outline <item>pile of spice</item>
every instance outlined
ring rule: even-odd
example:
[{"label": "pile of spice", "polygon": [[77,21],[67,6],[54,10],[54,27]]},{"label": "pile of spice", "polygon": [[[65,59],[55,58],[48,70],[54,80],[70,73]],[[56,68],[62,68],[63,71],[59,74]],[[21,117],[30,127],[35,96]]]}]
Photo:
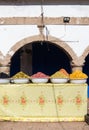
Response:
[{"label": "pile of spice", "polygon": [[32,75],[31,78],[49,78],[49,76],[41,72],[37,72],[37,73]]},{"label": "pile of spice", "polygon": [[71,74],[70,75],[70,79],[87,79],[89,77],[87,75],[80,70],[76,70]]},{"label": "pile of spice", "polygon": [[19,78],[17,79],[22,78],[30,78],[30,76],[29,76],[23,72],[21,71],[19,72],[12,77],[14,79]]},{"label": "pile of spice", "polygon": [[5,78],[10,78],[9,75],[8,75],[5,73],[1,72],[0,74],[0,78],[4,79]]},{"label": "pile of spice", "polygon": [[69,74],[66,70],[62,68],[63,69],[58,70],[69,78]]},{"label": "pile of spice", "polygon": [[[52,76],[51,74],[51,78],[69,78],[69,75],[66,73],[65,75],[64,71],[60,70],[62,71],[59,71],[55,72]],[[65,70],[65,72],[66,72],[66,71]]]}]

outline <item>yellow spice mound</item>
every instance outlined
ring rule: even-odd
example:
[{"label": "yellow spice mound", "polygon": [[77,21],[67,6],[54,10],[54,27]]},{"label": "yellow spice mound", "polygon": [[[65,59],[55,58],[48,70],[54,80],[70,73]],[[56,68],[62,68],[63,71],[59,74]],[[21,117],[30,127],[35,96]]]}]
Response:
[{"label": "yellow spice mound", "polygon": [[58,71],[52,75],[51,74],[51,78],[67,78],[69,77],[59,71]]},{"label": "yellow spice mound", "polygon": [[23,72],[21,71],[19,72],[12,77],[13,78],[29,78],[31,77],[27,75]]},{"label": "yellow spice mound", "polygon": [[74,71],[71,75],[70,73],[70,79],[85,79],[89,77],[86,75],[86,74],[79,70]]}]

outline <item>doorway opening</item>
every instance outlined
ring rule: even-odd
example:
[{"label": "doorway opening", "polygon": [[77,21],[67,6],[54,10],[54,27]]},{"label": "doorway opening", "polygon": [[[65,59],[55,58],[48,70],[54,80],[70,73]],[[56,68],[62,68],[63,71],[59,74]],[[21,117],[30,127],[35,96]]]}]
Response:
[{"label": "doorway opening", "polygon": [[48,75],[51,75],[57,71],[62,68],[67,69],[65,70],[69,73],[71,72],[70,59],[67,54],[66,54],[62,48],[60,48],[54,44],[47,42],[38,43],[40,42],[36,43],[33,43],[32,46],[32,55],[33,53],[32,57],[33,55],[32,62],[32,73],[35,73],[40,71]]},{"label": "doorway opening", "polygon": [[37,41],[39,42],[35,42],[29,43],[27,44],[22,47],[17,51],[16,52],[11,59],[11,61],[10,76],[11,76],[15,75],[17,72],[22,71],[29,75],[31,75],[38,72],[42,72],[48,75],[51,75],[62,68],[63,68],[69,73],[71,73],[71,68],[70,61],[71,59],[67,53],[67,52],[64,51],[63,48],[60,47],[50,42],[45,42],[47,41],[41,42]]},{"label": "doorway opening", "polygon": [[[89,76],[89,53],[85,59],[85,64],[83,68],[83,72],[88,75],[88,78]],[[88,99],[89,97],[89,78],[87,80],[88,88]]]}]

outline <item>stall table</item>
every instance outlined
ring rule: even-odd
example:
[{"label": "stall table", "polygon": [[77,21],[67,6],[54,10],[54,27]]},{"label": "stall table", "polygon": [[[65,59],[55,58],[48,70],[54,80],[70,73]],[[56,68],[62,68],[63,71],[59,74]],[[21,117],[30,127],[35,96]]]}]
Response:
[{"label": "stall table", "polygon": [[64,84],[53,84],[49,83],[43,84],[38,84],[30,83],[28,84],[1,84],[0,87],[0,120],[20,121],[43,122],[47,122],[66,121],[84,121],[84,118],[87,113],[87,84],[70,84],[72,83]]}]

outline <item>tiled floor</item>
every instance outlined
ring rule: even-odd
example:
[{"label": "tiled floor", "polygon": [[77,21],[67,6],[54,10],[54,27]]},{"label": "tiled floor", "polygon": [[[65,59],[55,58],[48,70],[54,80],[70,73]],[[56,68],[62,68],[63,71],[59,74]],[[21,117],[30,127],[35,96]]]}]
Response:
[{"label": "tiled floor", "polygon": [[65,122],[51,123],[36,123],[22,122],[0,122],[0,130],[89,130],[89,125],[87,123],[83,122]]}]

